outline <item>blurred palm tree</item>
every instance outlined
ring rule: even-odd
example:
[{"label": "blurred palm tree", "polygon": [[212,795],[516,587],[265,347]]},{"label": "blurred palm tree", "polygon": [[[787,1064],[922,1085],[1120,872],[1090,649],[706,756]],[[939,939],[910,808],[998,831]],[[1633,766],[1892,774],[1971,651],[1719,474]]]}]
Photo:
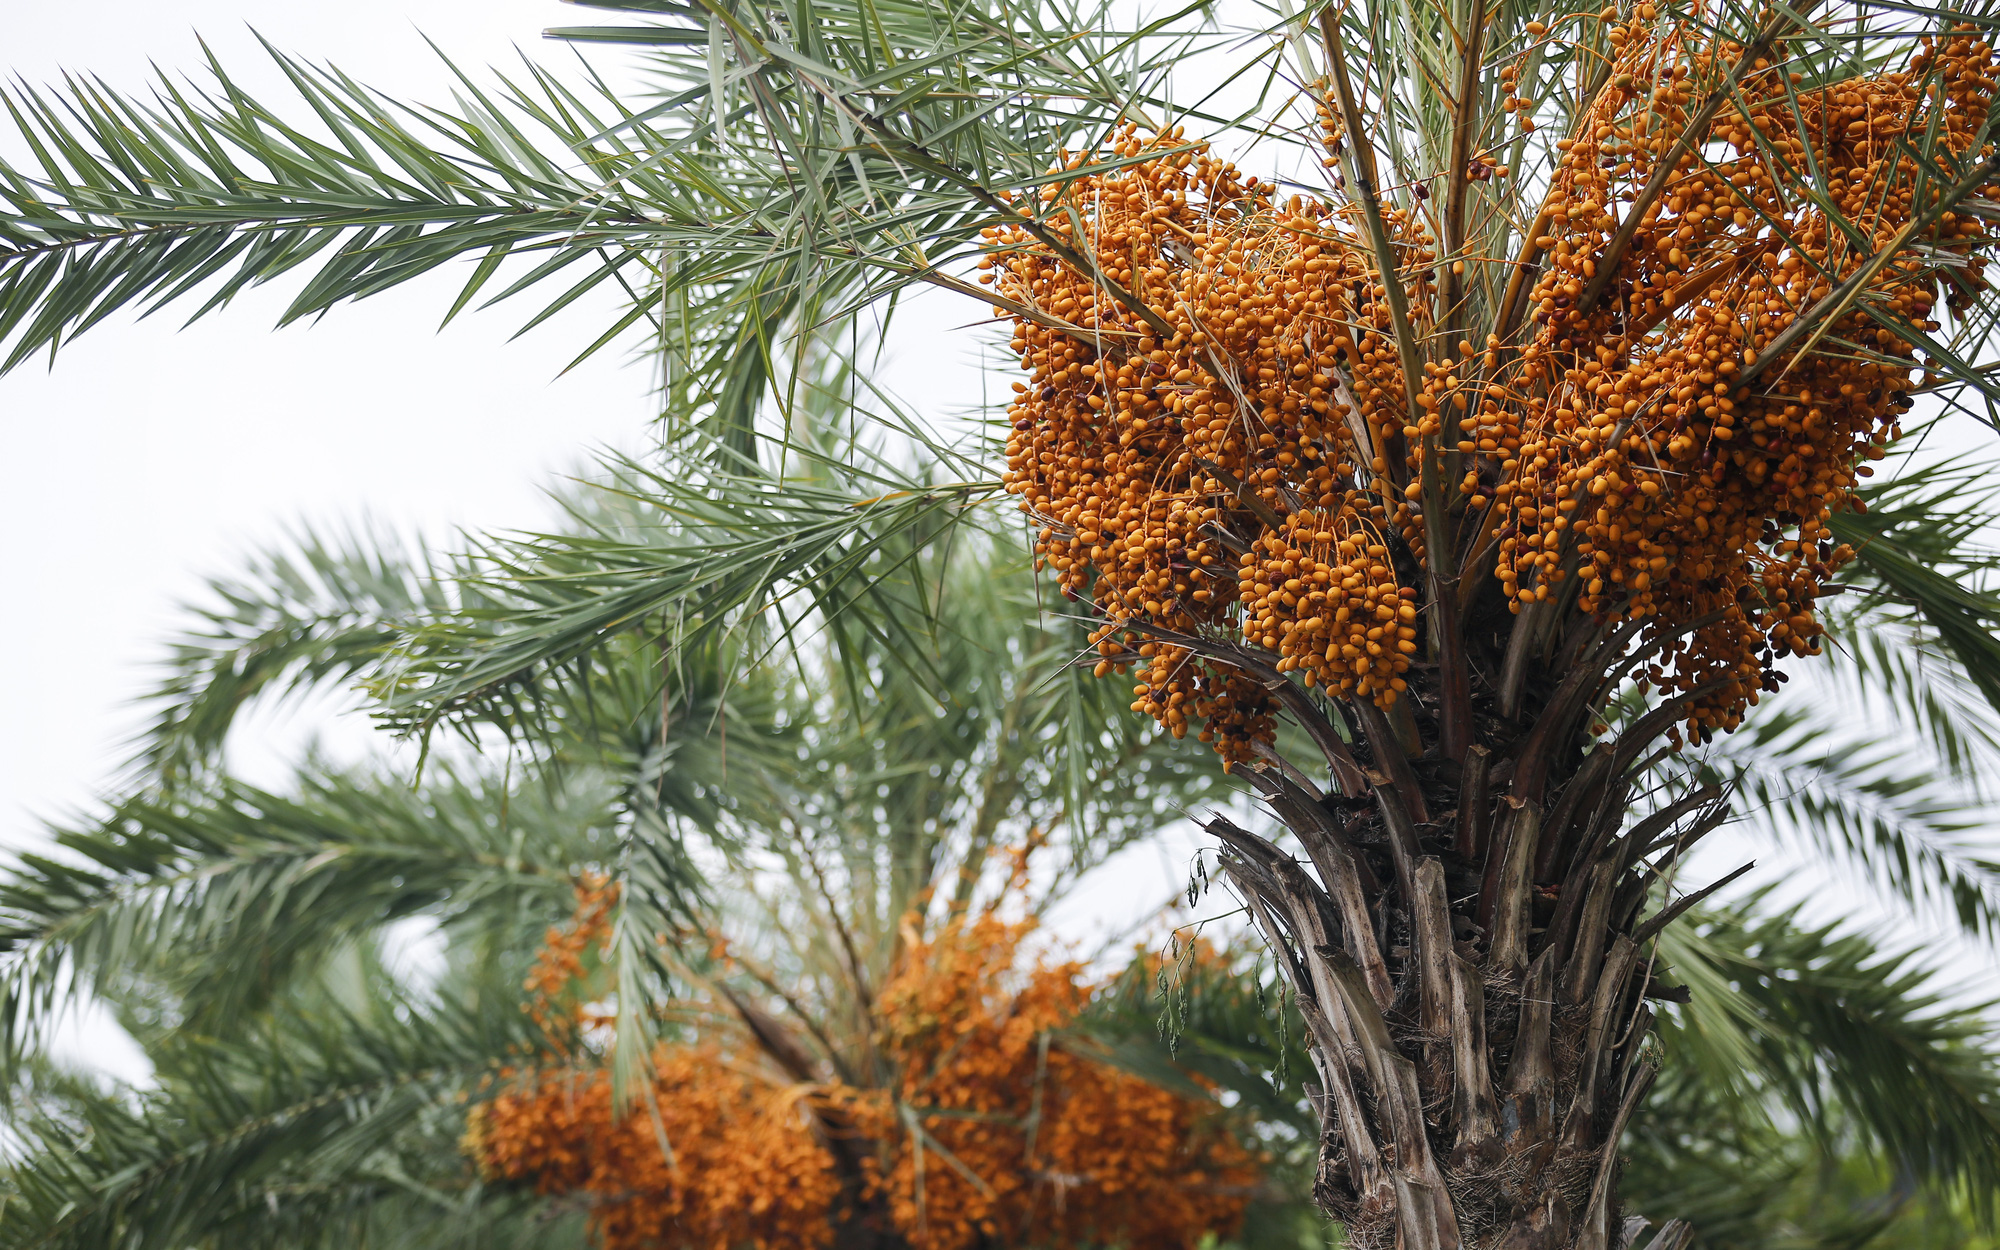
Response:
[{"label": "blurred palm tree", "polygon": [[[440,742],[413,786],[374,763],[342,768],[311,759],[279,793],[240,783],[224,765],[230,729],[249,707],[381,671],[385,640],[434,603],[440,562],[367,533],[339,545],[310,540],[213,589],[221,605],[176,646],[127,794],[99,821],[67,830],[0,881],[16,1147],[0,1208],[0,1246],[545,1243],[582,1236],[575,1214],[483,1186],[458,1148],[466,1099],[550,1043],[524,1016],[522,982],[549,928],[570,916],[576,884],[602,874],[621,886],[605,964],[619,1009],[610,1060],[629,1085],[648,1050],[632,1022],[698,985],[752,1015],[752,1033],[841,1071],[876,1029],[860,987],[883,984],[915,917],[951,915],[992,884],[988,854],[1033,839],[1048,846],[1028,904],[1043,908],[1092,868],[1196,802],[1227,801],[1220,768],[1200,751],[1157,751],[1148,730],[1129,724],[1067,752],[1056,748],[1070,724],[1109,723],[1096,690],[1069,667],[1075,624],[1039,613],[1025,565],[1001,546],[962,545],[952,560],[916,554],[880,590],[941,597],[933,630],[920,639],[834,628],[806,649],[772,652],[757,635],[718,638],[708,656],[683,655],[664,680],[658,647],[642,638],[591,653],[587,678],[517,700],[513,712],[534,728],[511,748],[483,754]],[[154,1082],[118,1090],[58,1069],[39,1048],[50,1030],[87,1000],[107,1006],[144,1049]],[[639,537],[643,515],[615,485],[574,497],[571,516],[600,536]],[[921,645],[924,666],[958,694],[940,702],[888,651]]]}]

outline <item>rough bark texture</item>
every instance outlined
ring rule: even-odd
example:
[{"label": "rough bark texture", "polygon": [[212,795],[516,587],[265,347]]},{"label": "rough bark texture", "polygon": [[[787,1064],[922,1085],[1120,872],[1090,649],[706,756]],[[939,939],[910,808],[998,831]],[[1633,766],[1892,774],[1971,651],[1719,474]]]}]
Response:
[{"label": "rough bark texture", "polygon": [[[1297,992],[1318,1077],[1313,1097],[1324,1128],[1315,1197],[1361,1247],[1505,1250],[1677,1250],[1691,1234],[1677,1221],[1653,1233],[1619,1218],[1617,1141],[1656,1075],[1645,1046],[1652,1017],[1649,941],[1692,897],[1655,916],[1641,915],[1654,883],[1726,812],[1720,793],[1700,788],[1630,824],[1631,776],[1677,709],[1670,702],[1614,739],[1594,744],[1587,732],[1603,694],[1631,661],[1632,630],[1585,629],[1566,638],[1537,636],[1543,622],[1498,611],[1469,633],[1473,679],[1460,759],[1448,757],[1445,703],[1435,669],[1413,669],[1410,694],[1387,713],[1343,704],[1359,723],[1342,734],[1336,712],[1271,671],[1271,687],[1325,755],[1324,765],[1265,755],[1246,774],[1304,853],[1278,846],[1218,815],[1205,822],[1224,847],[1223,866]],[[1247,654],[1230,657],[1254,673],[1260,665]]]}]

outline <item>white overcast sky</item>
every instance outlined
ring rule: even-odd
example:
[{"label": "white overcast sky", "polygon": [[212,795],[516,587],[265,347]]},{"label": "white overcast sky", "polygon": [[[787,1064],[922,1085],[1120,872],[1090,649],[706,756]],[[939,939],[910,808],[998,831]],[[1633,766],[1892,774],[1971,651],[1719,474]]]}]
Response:
[{"label": "white overcast sky", "polygon": [[[646,372],[611,354],[565,376],[558,373],[608,306],[588,307],[513,344],[507,341],[529,308],[473,314],[436,333],[455,275],[443,275],[281,332],[271,332],[286,291],[259,292],[184,331],[173,311],[143,322],[121,316],[63,349],[51,369],[33,362],[0,380],[0,415],[8,433],[0,502],[14,555],[10,610],[0,615],[10,709],[0,746],[0,842],[31,838],[40,821],[81,804],[122,757],[145,667],[205,575],[227,572],[300,522],[333,529],[362,518],[447,540],[454,526],[529,524],[543,516],[539,492],[554,473],[583,463],[593,444],[637,444],[648,419]],[[244,0],[111,0],[80,14],[63,6],[12,6],[1,60],[11,77],[42,84],[67,71],[89,72],[122,89],[143,87],[150,65],[199,74],[202,38],[253,87],[286,102],[248,24],[280,48],[333,62],[360,79],[406,97],[450,103],[445,69],[422,39],[427,33],[469,68],[516,60],[515,45],[552,62],[568,55],[538,32],[580,11],[544,0],[349,0],[337,5],[268,4]],[[297,717],[272,722],[267,732],[299,734]],[[252,742],[246,766],[270,766]]]},{"label": "white overcast sky", "polygon": [[[35,362],[0,380],[7,453],[0,461],[0,526],[14,551],[0,633],[8,714],[0,723],[0,848],[33,844],[46,821],[84,810],[123,758],[151,661],[208,574],[228,573],[302,522],[330,529],[362,519],[447,542],[454,529],[529,526],[547,516],[540,492],[560,473],[587,464],[593,447],[641,445],[650,414],[647,371],[608,352],[565,376],[559,371],[613,308],[606,294],[516,342],[507,341],[529,305],[466,315],[441,334],[436,323],[460,276],[450,273],[333,313],[318,324],[271,331],[284,292],[258,293],[184,331],[171,311],[145,323],[119,317],[64,349],[51,370]],[[142,88],[150,67],[199,75],[201,36],[248,86],[284,99],[250,31],[406,99],[449,103],[448,73],[422,38],[427,34],[468,70],[519,64],[517,48],[550,65],[573,63],[574,52],[538,37],[543,26],[592,19],[591,12],[543,0],[352,0],[319,6],[228,0],[99,0],[81,11],[58,5],[9,5],[0,70],[34,85],[80,70],[122,89]],[[922,328],[892,380],[918,407],[961,406],[978,393],[970,343],[939,337],[962,317],[954,306]],[[321,734],[342,755],[367,742],[366,729],[321,707],[257,719],[232,759],[253,781],[278,782],[306,739]],[[1068,909],[1081,936],[1086,913],[1120,911],[1170,890],[1192,841],[1179,836]],[[1763,881],[1786,881],[1826,919],[1868,910],[1856,894],[1768,856]],[[1991,956],[1954,943],[1952,962],[1965,979],[1986,981]],[[614,81],[631,81],[620,52],[589,54]]]}]

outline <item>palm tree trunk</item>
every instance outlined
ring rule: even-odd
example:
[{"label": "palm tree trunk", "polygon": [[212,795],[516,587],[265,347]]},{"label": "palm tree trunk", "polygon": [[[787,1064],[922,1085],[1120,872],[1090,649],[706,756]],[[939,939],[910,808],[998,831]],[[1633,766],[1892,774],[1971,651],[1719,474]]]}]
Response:
[{"label": "palm tree trunk", "polygon": [[[1271,752],[1248,776],[1312,865],[1218,815],[1205,823],[1223,845],[1223,867],[1297,993],[1319,1079],[1313,1097],[1323,1128],[1315,1198],[1359,1246],[1427,1250],[1614,1250],[1632,1244],[1618,1218],[1618,1140],[1657,1072],[1646,1046],[1654,991],[1648,940],[1706,890],[1648,918],[1640,914],[1652,890],[1686,849],[1727,815],[1721,793],[1698,787],[1627,828],[1630,778],[1644,751],[1674,721],[1680,706],[1670,701],[1612,741],[1583,751],[1584,729],[1633,631],[1599,632],[1555,647],[1549,664],[1517,664],[1520,709],[1506,716],[1504,689],[1473,694],[1471,743],[1457,762],[1441,750],[1437,680],[1418,680],[1387,716],[1363,702],[1350,747],[1323,707],[1290,682],[1274,688],[1321,748],[1335,788],[1323,793],[1305,770]],[[1659,1231],[1646,1250],[1677,1250],[1689,1232],[1677,1223]],[[1246,652],[1231,658],[1250,672],[1263,666]]]}]

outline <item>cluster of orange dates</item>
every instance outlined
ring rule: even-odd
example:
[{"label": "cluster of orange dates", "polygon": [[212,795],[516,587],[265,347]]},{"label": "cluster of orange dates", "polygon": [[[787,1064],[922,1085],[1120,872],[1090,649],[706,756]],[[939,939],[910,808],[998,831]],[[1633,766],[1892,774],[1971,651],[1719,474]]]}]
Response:
[{"label": "cluster of orange dates", "polygon": [[[1682,57],[1631,32],[1619,70],[1637,86],[1610,89],[1564,150],[1540,243],[1551,259],[1528,297],[1536,330],[1518,364],[1473,393],[1464,438],[1519,445],[1493,489],[1504,525],[1499,576],[1516,602],[1546,601],[1572,573],[1582,581],[1576,609],[1617,619],[1654,618],[1675,635],[1643,680],[1672,692],[1708,691],[1693,702],[1691,729],[1733,729],[1780,657],[1818,652],[1815,606],[1829,576],[1853,553],[1834,542],[1828,524],[1896,430],[1910,384],[1913,349],[1857,305],[1822,325],[1827,350],[1789,353],[1744,392],[1731,379],[1926,207],[1911,198],[1917,168],[1896,139],[1935,122],[1944,149],[1970,157],[1993,91],[1991,47],[1967,32],[1909,67],[1801,96],[1794,111],[1782,70],[1771,66],[1743,78],[1748,118],[1727,109],[1707,137],[1725,148],[1682,156],[1663,196],[1643,219],[1609,296],[1587,310],[1578,306],[1617,227],[1610,208],[1633,197],[1686,124],[1697,83],[1712,81],[1741,50],[1727,46]],[[1967,254],[1986,232],[1977,219],[1946,214],[1927,242],[1931,255],[1907,254],[1884,265],[1864,296],[1886,315],[1918,324],[1932,311],[1940,250],[1965,257],[1960,282],[1979,283],[1982,260]],[[1805,192],[1815,168],[1858,238],[1843,232]]]},{"label": "cluster of orange dates", "polygon": [[[1393,704],[1417,647],[1425,551],[1419,486],[1426,453],[1479,566],[1465,570],[1468,593],[1490,572],[1517,613],[1537,604],[1613,622],[1644,620],[1657,654],[1636,680],[1684,696],[1692,735],[1734,728],[1782,656],[1817,652],[1816,599],[1849,552],[1828,531],[1907,406],[1914,352],[1857,302],[1787,349],[1745,393],[1731,379],[1925,209],[1904,136],[1935,126],[1941,150],[1969,162],[1994,89],[1992,48],[1967,28],[1922,51],[1907,69],[1802,92],[1767,60],[1746,66],[1734,98],[1701,135],[1688,132],[1699,100],[1746,53],[1641,7],[1608,35],[1617,58],[1577,134],[1557,142],[1559,164],[1525,261],[1493,334],[1446,332],[1434,316],[1438,249],[1423,213],[1384,208],[1414,331],[1430,358],[1407,390],[1383,283],[1354,203],[1277,197],[1182,134],[1120,130],[1103,149],[1066,155],[1070,178],[1040,192],[1044,210],[987,231],[989,272],[1026,374],[1010,410],[1007,484],[1041,526],[1036,550],[1069,595],[1094,601],[1101,674],[1139,667],[1134,705],[1179,737],[1193,721],[1228,761],[1244,760],[1274,729],[1265,686],[1194,637],[1232,637],[1330,694]],[[1946,214],[1910,249],[1870,274],[1861,296],[1881,314],[1922,325],[1945,264],[1964,291],[1981,285],[1978,218]],[[1582,307],[1628,205],[1665,159],[1674,165],[1591,307]],[[1818,182],[1849,220],[1844,230],[1805,189]],[[1329,109],[1320,109],[1329,144],[1341,139]]]},{"label": "cluster of orange dates", "polygon": [[[882,1241],[923,1250],[969,1250],[991,1246],[1129,1246],[1136,1250],[1193,1250],[1208,1235],[1230,1235],[1259,1176],[1259,1164],[1206,1103],[1164,1091],[1066,1047],[1058,1035],[1075,1021],[1094,991],[1079,965],[1023,960],[1032,924],[1004,922],[989,910],[962,917],[908,947],[874,1002],[875,1031],[851,1058],[880,1080],[801,1081],[782,1072],[742,1029],[716,1017],[700,1038],[656,1048],[646,1104],[619,1111],[603,1059],[577,1047],[570,1063],[518,1073],[500,1094],[475,1109],[465,1145],[486,1176],[583,1203],[606,1250],[804,1250],[832,1246],[840,1222],[865,1206],[881,1224]],[[558,1006],[580,951],[608,933],[600,888],[583,896],[577,925],[553,932],[530,987],[545,1017],[578,1009]],[[860,1163],[859,1190],[835,1156]]]},{"label": "cluster of orange dates", "polygon": [[[1370,490],[1356,475],[1357,428],[1382,447],[1401,442],[1400,393],[1384,310],[1359,253],[1344,246],[1324,207],[1295,202],[1280,212],[1253,178],[1238,183],[1234,168],[1169,134],[1147,142],[1128,129],[1112,150],[1129,161],[1158,146],[1172,153],[1066,183],[1062,193],[1088,203],[1091,238],[1079,242],[1057,217],[1049,228],[1073,245],[1093,248],[1098,267],[1175,327],[1171,336],[1131,331],[1131,315],[1093,295],[1094,282],[1020,227],[991,230],[998,291],[1012,302],[1045,310],[1073,329],[1023,316],[1014,341],[1030,374],[1012,410],[1009,483],[1045,526],[1038,548],[1069,593],[1091,592],[1107,623],[1095,635],[1106,669],[1144,663],[1137,704],[1179,737],[1194,718],[1229,759],[1272,732],[1271,707],[1258,684],[1173,642],[1172,636],[1234,622],[1248,643],[1279,652],[1281,666],[1342,695],[1393,699],[1415,650],[1414,613],[1387,544],[1408,522],[1403,500]],[[1232,545],[1218,517],[1250,510],[1274,522],[1253,543]],[[1345,326],[1363,316],[1382,324],[1356,343]],[[1351,372],[1343,352],[1358,352],[1372,369]]]}]

